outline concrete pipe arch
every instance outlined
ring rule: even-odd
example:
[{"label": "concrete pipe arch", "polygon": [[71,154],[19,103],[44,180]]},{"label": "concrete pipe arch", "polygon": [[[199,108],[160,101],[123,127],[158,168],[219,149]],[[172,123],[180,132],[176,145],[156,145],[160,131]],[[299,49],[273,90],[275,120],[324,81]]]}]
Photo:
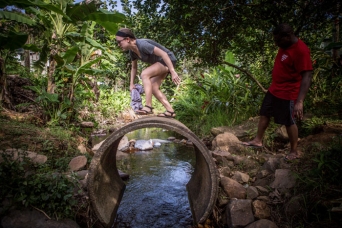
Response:
[{"label": "concrete pipe arch", "polygon": [[116,153],[119,143],[123,136],[132,131],[144,128],[161,128],[173,131],[185,137],[193,143],[195,151],[196,162],[192,176],[186,186],[194,224],[201,224],[206,220],[212,211],[218,194],[218,176],[215,164],[207,148],[200,139],[183,124],[177,120],[160,117],[145,117],[134,121],[124,126],[111,134],[100,147],[94,156],[91,162],[88,177],[88,190],[92,206],[100,222],[106,227],[111,227],[114,222],[118,208],[126,186],[120,177],[116,165]]}]

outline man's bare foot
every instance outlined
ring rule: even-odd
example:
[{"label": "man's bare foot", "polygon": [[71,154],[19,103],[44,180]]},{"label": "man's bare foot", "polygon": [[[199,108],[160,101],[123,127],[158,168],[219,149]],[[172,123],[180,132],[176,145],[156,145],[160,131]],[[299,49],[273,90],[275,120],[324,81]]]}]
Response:
[{"label": "man's bare foot", "polygon": [[299,159],[299,157],[298,153],[294,152],[292,152],[288,154],[284,157],[285,162],[286,161],[293,161],[297,159]]},{"label": "man's bare foot", "polygon": [[261,143],[256,143],[253,141],[249,141],[251,142],[243,142],[241,143],[243,146],[255,148],[262,148],[263,147]]}]

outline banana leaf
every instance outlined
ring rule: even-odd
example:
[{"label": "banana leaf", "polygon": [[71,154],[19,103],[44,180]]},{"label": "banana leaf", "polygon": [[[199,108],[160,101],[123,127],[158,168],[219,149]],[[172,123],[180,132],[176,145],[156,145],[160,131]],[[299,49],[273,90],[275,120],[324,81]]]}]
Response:
[{"label": "banana leaf", "polygon": [[14,21],[21,23],[27,24],[30,25],[35,25],[36,23],[36,22],[23,14],[21,14],[14,12],[4,11],[0,11],[0,19],[4,19]]},{"label": "banana leaf", "polygon": [[14,50],[22,47],[26,42],[28,38],[28,34],[13,32],[15,31],[11,31],[5,34],[1,33],[0,34],[0,49],[5,49]]}]

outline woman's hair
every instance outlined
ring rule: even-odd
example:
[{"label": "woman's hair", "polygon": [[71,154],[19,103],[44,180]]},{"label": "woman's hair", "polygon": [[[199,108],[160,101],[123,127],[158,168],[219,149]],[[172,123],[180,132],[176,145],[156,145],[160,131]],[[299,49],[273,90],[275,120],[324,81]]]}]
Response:
[{"label": "woman's hair", "polygon": [[137,39],[136,38],[134,34],[130,29],[126,28],[122,28],[115,34],[118,36],[124,37],[128,37],[133,39]]}]

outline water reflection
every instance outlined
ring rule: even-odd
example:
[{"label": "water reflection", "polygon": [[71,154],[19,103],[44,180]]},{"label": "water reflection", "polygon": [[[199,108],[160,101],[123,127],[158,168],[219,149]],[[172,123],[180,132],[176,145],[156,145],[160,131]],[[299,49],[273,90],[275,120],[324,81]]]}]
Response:
[{"label": "water reflection", "polygon": [[[140,227],[157,228],[165,227],[180,228],[186,227],[192,224],[192,218],[186,190],[186,185],[192,175],[195,160],[194,149],[188,146],[174,143],[162,143],[161,147],[148,151],[140,151],[130,155],[129,157],[123,160],[117,161],[117,165],[119,169],[129,174],[130,178],[126,183],[126,189],[122,200],[118,210],[116,222],[113,227],[129,227],[136,228]],[[160,129],[141,129],[127,135],[129,139],[148,139],[153,138],[166,139],[170,136],[176,136],[174,132],[163,131]]]}]

